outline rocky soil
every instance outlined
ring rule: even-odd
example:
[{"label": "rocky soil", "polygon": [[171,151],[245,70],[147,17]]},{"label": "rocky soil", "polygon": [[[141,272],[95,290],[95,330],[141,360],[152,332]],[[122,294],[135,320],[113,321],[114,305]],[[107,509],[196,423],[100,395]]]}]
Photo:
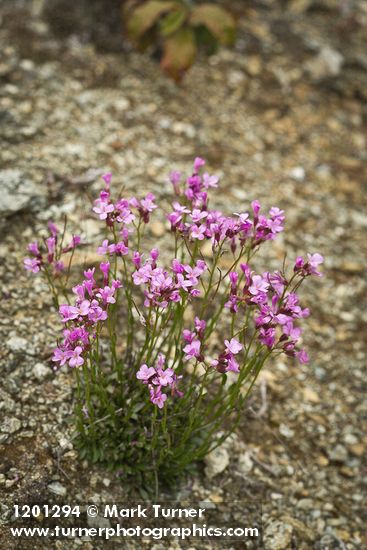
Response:
[{"label": "rocky soil", "polygon": [[[73,379],[66,371],[54,376],[48,360],[60,327],[46,288],[39,280],[24,273],[21,264],[27,242],[52,218],[59,222],[66,213],[73,224],[97,243],[100,231],[89,211],[89,201],[100,185],[96,180],[103,170],[112,169],[117,185],[123,184],[129,192],[153,192],[160,197],[168,196],[166,176],[172,166],[186,170],[195,154],[206,158],[211,169],[223,176],[216,204],[229,211],[248,208],[249,201],[257,197],[266,207],[276,204],[287,212],[286,232],[273,249],[268,248],[271,267],[277,266],[286,251],[291,259],[298,253],[318,251],[326,257],[325,278],[309,282],[303,301],[313,310],[303,340],[312,357],[309,367],[274,360],[264,371],[236,435],[219,454],[211,457],[201,475],[191,477],[175,497],[195,501],[211,501],[215,507],[235,500],[262,501],[265,549],[358,549],[366,547],[366,381],[366,248],[367,11],[365,1],[304,0],[233,3],[239,19],[239,35],[234,51],[222,50],[208,61],[201,58],[178,88],[161,74],[154,59],[136,54],[122,41],[116,19],[116,2],[108,1],[102,14],[97,2],[90,2],[90,12],[81,9],[66,21],[61,1],[14,1],[0,2],[0,132],[2,144],[0,156],[0,272],[2,293],[0,327],[0,481],[3,548],[32,548],[35,542],[10,539],[7,523],[12,503],[31,497],[39,501],[124,502],[125,490],[116,476],[80,461],[70,441]],[[177,545],[75,541],[39,542],[36,548],[181,548]],[[165,228],[156,222],[152,238],[160,237]]]}]

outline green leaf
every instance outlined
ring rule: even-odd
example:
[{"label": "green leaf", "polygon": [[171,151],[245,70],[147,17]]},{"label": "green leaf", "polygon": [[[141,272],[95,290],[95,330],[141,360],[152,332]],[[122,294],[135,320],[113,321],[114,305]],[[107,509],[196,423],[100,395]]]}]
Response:
[{"label": "green leaf", "polygon": [[212,34],[216,37],[219,42],[225,45],[230,45],[234,42],[235,34],[235,21],[232,15],[226,10],[220,6],[209,4],[203,4],[194,8],[191,13],[190,22],[193,26],[204,26],[209,29]]},{"label": "green leaf", "polygon": [[100,459],[100,452],[98,448],[98,447],[94,446],[92,450],[92,462],[95,463]]},{"label": "green leaf", "polygon": [[172,11],[167,14],[162,20],[160,26],[160,30],[161,34],[165,37],[170,35],[177,31],[183,24],[187,16],[187,11],[183,8]]},{"label": "green leaf", "polygon": [[153,0],[149,0],[142,5],[134,9],[128,16],[127,29],[130,36],[134,39],[138,39],[157,22],[162,15],[177,5],[175,1]]},{"label": "green leaf", "polygon": [[191,66],[195,59],[197,49],[196,44],[195,35],[192,29],[187,27],[183,27],[167,38],[164,43],[164,54],[161,60],[161,67],[171,76],[177,81],[181,80],[186,70]]}]

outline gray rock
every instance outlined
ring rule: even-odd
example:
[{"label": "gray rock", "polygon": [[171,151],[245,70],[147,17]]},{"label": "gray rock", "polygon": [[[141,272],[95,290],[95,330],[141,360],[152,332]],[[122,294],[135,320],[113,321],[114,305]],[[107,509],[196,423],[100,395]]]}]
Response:
[{"label": "gray rock", "polygon": [[49,491],[56,495],[61,496],[65,496],[67,492],[66,488],[63,486],[57,481],[54,482],[48,485],[48,487]]},{"label": "gray rock", "polygon": [[339,76],[345,58],[337,51],[328,46],[324,46],[316,57],[308,61],[305,66],[306,69],[314,80],[321,80],[326,78]]},{"label": "gray rock", "polygon": [[14,336],[8,339],[7,345],[10,350],[14,352],[22,352],[27,351],[28,345],[29,347],[28,341],[24,338],[16,336]]},{"label": "gray rock", "polygon": [[0,426],[0,430],[1,432],[10,434],[14,433],[20,429],[21,427],[21,421],[18,419],[14,417],[9,417],[4,419]]},{"label": "gray rock", "polygon": [[305,510],[311,510],[315,508],[315,503],[312,499],[308,498],[301,498],[297,504],[297,508]]},{"label": "gray rock", "polygon": [[329,459],[335,462],[344,462],[346,461],[348,457],[348,453],[346,449],[346,448],[339,444],[332,448],[334,449],[328,450],[328,453]]},{"label": "gray rock", "polygon": [[264,536],[264,546],[266,550],[284,550],[290,548],[291,541],[292,537],[293,529],[292,525],[287,524],[280,521],[274,521],[267,525],[265,529]]},{"label": "gray rock", "polygon": [[37,380],[43,380],[49,373],[50,375],[50,369],[42,363],[36,363],[33,368],[32,372],[34,376]]},{"label": "gray rock", "polygon": [[293,168],[292,168],[289,174],[291,178],[299,182],[300,182],[304,181],[305,177],[305,169],[301,166],[297,166]]},{"label": "gray rock", "polygon": [[0,411],[4,411],[8,413],[14,413],[16,406],[16,404],[6,392],[0,388]]},{"label": "gray rock", "polygon": [[251,456],[249,452],[245,452],[239,456],[238,465],[238,469],[241,474],[246,475],[250,473],[253,467],[253,462],[251,458]]},{"label": "gray rock", "polygon": [[282,423],[279,427],[279,431],[281,435],[289,439],[293,438],[295,434],[294,430],[293,430],[288,426],[286,424]]},{"label": "gray rock", "polygon": [[229,455],[226,449],[222,446],[215,449],[205,457],[204,461],[206,465],[205,472],[206,476],[210,479],[222,472],[226,469],[229,463]]},{"label": "gray rock", "polygon": [[33,200],[39,196],[40,194],[33,182],[25,178],[21,171],[14,169],[6,169],[0,171],[0,191],[1,195],[0,208],[0,215],[5,216],[9,216],[30,206]]},{"label": "gray rock", "polygon": [[317,550],[327,550],[331,549],[336,550],[341,549],[339,550],[344,550],[346,547],[343,542],[339,539],[333,534],[331,533],[326,533],[320,540],[317,544],[316,547]]}]

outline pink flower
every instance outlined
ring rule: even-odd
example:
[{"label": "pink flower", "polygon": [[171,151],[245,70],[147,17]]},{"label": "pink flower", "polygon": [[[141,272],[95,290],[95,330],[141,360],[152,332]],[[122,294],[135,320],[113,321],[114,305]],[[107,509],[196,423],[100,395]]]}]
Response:
[{"label": "pink flower", "polygon": [[284,210],[282,210],[277,207],[271,207],[271,209],[269,211],[270,216],[273,218],[278,218],[279,220],[284,221],[285,217],[284,214]]},{"label": "pink flower", "polygon": [[193,341],[187,344],[183,349],[183,350],[186,355],[185,354],[185,359],[188,360],[192,358],[199,358],[200,356],[200,352],[201,344],[200,340],[193,340]]},{"label": "pink flower", "polygon": [[205,167],[206,162],[202,158],[198,157],[196,157],[194,161],[194,171],[197,173],[204,165]]},{"label": "pink flower", "polygon": [[183,174],[179,171],[175,170],[173,171],[171,171],[171,173],[169,175],[170,182],[175,186],[176,185],[180,182],[182,175]]},{"label": "pink flower", "polygon": [[81,316],[85,316],[88,315],[90,307],[90,301],[88,300],[83,300],[79,306],[79,313]]},{"label": "pink flower", "polygon": [[125,243],[121,241],[117,243],[114,246],[114,251],[116,255],[121,256],[127,255],[129,252],[129,250]]},{"label": "pink flower", "polygon": [[108,262],[101,262],[100,266],[99,266],[101,271],[105,277],[106,279],[108,276],[108,275],[110,267],[110,263]]},{"label": "pink flower", "polygon": [[308,254],[308,262],[311,267],[311,274],[318,275],[316,276],[321,276],[322,274],[317,270],[318,266],[322,264],[324,260],[323,256],[317,253],[313,253],[315,254]]},{"label": "pink flower", "polygon": [[182,334],[183,338],[186,342],[191,343],[195,338],[195,333],[187,329],[184,329]]},{"label": "pink flower", "polygon": [[112,178],[112,174],[113,173],[109,172],[104,174],[103,173],[102,178],[105,182],[107,186],[109,186],[111,182]]},{"label": "pink flower", "polygon": [[84,276],[89,280],[93,280],[95,271],[95,268],[92,268],[85,271],[84,272]]},{"label": "pink flower", "polygon": [[24,268],[28,271],[32,271],[30,272],[36,273],[40,271],[40,260],[36,258],[25,258],[23,262],[24,262]]},{"label": "pink flower", "polygon": [[93,295],[93,291],[96,284],[94,279],[87,279],[83,281],[83,285],[91,298]]},{"label": "pink flower", "polygon": [[82,284],[80,284],[73,287],[72,290],[78,297],[80,300],[84,300],[85,298],[85,293],[86,289],[84,285]]},{"label": "pink flower", "polygon": [[155,201],[155,197],[153,193],[148,193],[145,198],[140,201],[140,203],[143,209],[148,212],[151,212],[158,207],[157,206],[154,202]]},{"label": "pink flower", "polygon": [[194,225],[191,226],[190,235],[192,239],[203,240],[205,237],[206,230],[206,226],[204,225],[200,226]]},{"label": "pink flower", "polygon": [[50,231],[52,236],[55,237],[56,237],[58,233],[58,229],[56,225],[51,221],[48,222],[48,227]]},{"label": "pink flower", "polygon": [[100,292],[96,294],[97,297],[101,299],[104,303],[105,304],[112,304],[116,302],[116,300],[114,297],[114,293],[115,289],[107,286],[106,286],[102,289],[100,289]]},{"label": "pink flower", "polygon": [[136,375],[136,378],[146,384],[147,384],[152,377],[155,376],[156,372],[154,368],[153,367],[149,367],[145,364],[142,364],[140,368]]},{"label": "pink flower", "polygon": [[150,390],[150,399],[153,404],[157,405],[160,409],[163,408],[164,404],[167,399],[167,395],[161,392],[161,391],[160,387],[151,387]]},{"label": "pink flower", "polygon": [[27,248],[29,252],[35,256],[39,256],[40,254],[40,252],[38,247],[38,243],[36,240],[35,242],[29,243]]},{"label": "pink flower", "polygon": [[130,205],[138,209],[140,215],[143,222],[148,224],[150,216],[150,214],[153,210],[157,208],[157,206],[154,201],[155,201],[155,197],[153,193],[148,193],[145,198],[140,201],[133,197],[130,201]]},{"label": "pink flower", "polygon": [[181,172],[177,171],[172,171],[169,176],[169,179],[171,183],[172,184],[176,195],[180,195],[180,190],[179,186],[181,179],[182,175]]},{"label": "pink flower", "polygon": [[251,206],[253,210],[255,219],[257,219],[261,206],[258,200],[254,200],[253,202],[252,200]]},{"label": "pink flower", "polygon": [[191,212],[191,217],[194,223],[196,223],[200,222],[200,220],[204,219],[208,216],[208,212],[206,211],[202,211],[198,209],[193,209],[192,214]]},{"label": "pink flower", "polygon": [[50,238],[46,239],[46,244],[48,251],[49,255],[53,255],[55,251],[56,239],[55,237],[48,237]]},{"label": "pink flower", "polygon": [[227,361],[227,365],[226,369],[227,373],[229,371],[237,373],[239,372],[239,365],[238,363],[233,356],[230,356]]},{"label": "pink flower", "polygon": [[236,289],[238,281],[238,273],[236,272],[231,272],[229,274],[229,278],[231,283],[231,287],[234,291]]},{"label": "pink flower", "polygon": [[318,271],[318,266],[323,263],[324,259],[323,256],[317,253],[312,254],[308,254],[308,260],[306,263],[302,257],[297,257],[295,262],[294,271],[300,273],[304,277],[311,275],[322,276],[322,273]]},{"label": "pink flower", "polygon": [[208,189],[210,188],[214,188],[218,187],[218,183],[219,179],[216,175],[211,176],[207,173],[204,173],[203,176],[203,184],[204,188]]},{"label": "pink flower", "polygon": [[260,276],[255,274],[252,278],[252,283],[250,287],[249,286],[249,291],[252,295],[256,296],[260,292],[266,293],[269,287],[269,283]]},{"label": "pink flower", "polygon": [[201,338],[202,338],[204,334],[206,328],[206,324],[205,320],[201,320],[197,317],[196,316],[194,321],[195,329],[200,339]]},{"label": "pink flower", "polygon": [[173,206],[175,212],[180,213],[178,214],[190,213],[190,210],[185,206],[180,204],[179,202],[175,201],[172,206]]},{"label": "pink flower", "polygon": [[237,339],[233,338],[230,341],[226,340],[224,340],[224,341],[226,348],[225,348],[227,352],[235,355],[239,353],[243,348],[243,346]]},{"label": "pink flower", "polygon": [[184,273],[184,265],[176,259],[173,259],[172,262],[172,271],[177,274],[180,273],[180,274]]},{"label": "pink flower", "polygon": [[268,348],[272,348],[274,346],[276,337],[276,333],[275,328],[267,328],[261,327],[259,333],[259,341],[263,344],[267,346]]},{"label": "pink flower", "polygon": [[95,203],[94,201],[95,206],[93,207],[93,211],[96,212],[101,220],[106,220],[108,215],[114,211],[114,207],[113,204],[110,204],[106,202],[101,199],[96,199]]},{"label": "pink flower", "polygon": [[72,249],[79,245],[81,242],[81,236],[77,235],[73,235],[72,240],[70,246]]},{"label": "pink flower", "polygon": [[305,264],[304,259],[300,256],[299,255],[296,259],[294,268],[296,272],[297,271],[303,268],[304,264]]},{"label": "pink flower", "polygon": [[294,327],[292,320],[284,325],[283,326],[283,334],[287,336],[292,340],[297,341],[302,333],[302,329],[298,327]]},{"label": "pink flower", "polygon": [[157,258],[158,260],[159,254],[159,250],[157,248],[153,248],[150,253],[150,255],[153,261],[156,262]]},{"label": "pink flower", "polygon": [[130,208],[130,204],[128,200],[126,199],[120,199],[115,205],[115,209],[117,210],[118,214],[116,218],[118,222],[123,223],[121,224],[127,225],[131,223],[135,220],[135,215],[131,212]]},{"label": "pink flower", "polygon": [[73,367],[77,367],[82,365],[84,363],[84,359],[79,355],[83,352],[83,348],[81,346],[77,346],[73,351],[71,356],[69,360],[69,366]]},{"label": "pink flower", "polygon": [[59,308],[59,312],[62,318],[62,322],[67,322],[71,320],[75,319],[79,316],[80,312],[78,307],[67,305],[69,304],[61,304]]},{"label": "pink flower", "polygon": [[163,386],[171,386],[174,381],[174,372],[172,369],[168,368],[164,370],[160,368],[158,370],[158,376],[157,380],[160,385]]},{"label": "pink flower", "polygon": [[137,269],[139,269],[141,265],[142,258],[141,254],[137,251],[134,251],[133,254],[132,258],[132,262],[133,262]]},{"label": "pink flower", "polygon": [[106,311],[101,308],[97,300],[92,300],[88,314],[88,319],[94,323],[98,323],[97,322],[106,320],[108,316]]},{"label": "pink flower", "polygon": [[144,265],[138,270],[132,274],[132,277],[135,285],[138,285],[146,283],[152,278],[152,268],[151,264],[146,264]]},{"label": "pink flower", "polygon": [[54,265],[54,269],[56,273],[60,273],[61,272],[65,269],[65,265],[63,261],[55,261],[53,265]]},{"label": "pink flower", "polygon": [[301,350],[297,352],[295,352],[296,359],[297,358],[301,364],[307,364],[309,361],[309,357],[306,351],[305,350]]},{"label": "pink flower", "polygon": [[69,360],[71,356],[71,352],[70,351],[66,351],[59,348],[55,348],[53,354],[54,352],[54,354],[51,361],[60,363],[60,366],[62,366]]},{"label": "pink flower", "polygon": [[106,239],[105,239],[100,247],[97,248],[97,254],[100,255],[104,255],[108,253],[110,254],[114,252],[115,248],[115,244],[109,245],[109,241]]}]

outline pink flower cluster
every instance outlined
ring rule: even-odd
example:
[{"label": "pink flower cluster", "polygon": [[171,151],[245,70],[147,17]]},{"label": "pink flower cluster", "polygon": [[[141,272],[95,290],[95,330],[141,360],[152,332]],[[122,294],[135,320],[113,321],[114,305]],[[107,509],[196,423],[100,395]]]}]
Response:
[{"label": "pink flower cluster", "polygon": [[123,227],[120,232],[120,235],[124,238],[116,243],[109,243],[108,238],[103,241],[101,246],[97,248],[97,254],[102,255],[112,255],[114,254],[118,256],[126,256],[129,252],[128,243],[129,231],[127,228]]},{"label": "pink flower cluster", "polygon": [[219,355],[218,359],[212,360],[211,365],[219,372],[224,373],[230,371],[237,373],[239,372],[239,365],[235,358],[236,355],[243,349],[243,345],[235,338],[231,338],[231,340],[224,340],[225,348],[223,352]]},{"label": "pink flower cluster", "polygon": [[228,240],[233,254],[238,245],[242,248],[248,239],[252,239],[251,246],[254,248],[265,241],[274,239],[279,232],[283,231],[284,212],[276,207],[271,207],[268,218],[260,213],[260,204],[257,200],[251,203],[253,214],[251,219],[249,213],[236,214],[232,217],[223,215],[220,211],[208,209],[208,199],[207,190],[211,187],[216,187],[218,183],[218,178],[207,173],[200,175],[200,170],[205,164],[204,160],[197,158],[194,163],[194,173],[186,181],[186,185],[183,193],[180,188],[181,174],[176,171],[171,173],[170,178],[178,196],[183,194],[186,200],[186,205],[177,201],[173,203],[173,211],[167,217],[171,224],[171,230],[193,241],[211,240],[213,248]]},{"label": "pink flower cluster", "polygon": [[73,291],[76,296],[75,305],[62,304],[59,309],[60,316],[62,321],[66,326],[63,332],[64,338],[62,342],[54,351],[52,361],[59,364],[61,366],[68,362],[70,367],[77,367],[83,365],[85,360],[85,354],[89,351],[92,341],[95,337],[98,326],[98,324],[106,320],[108,316],[108,307],[116,302],[115,293],[121,286],[120,280],[112,280],[111,285],[108,285],[108,280],[110,265],[107,261],[106,263],[100,263],[100,269],[103,275],[103,283],[100,287],[95,280],[95,268],[84,271],[85,278],[82,283],[73,287]]},{"label": "pink flower cluster", "polygon": [[[176,196],[172,212],[167,216],[176,239],[176,248],[182,255],[181,261],[175,257],[168,270],[158,266],[159,251],[154,247],[144,259],[140,248],[144,227],[157,207],[154,194],[149,193],[141,200],[135,198],[112,200],[110,190],[112,174],[103,175],[104,187],[93,207],[94,212],[106,223],[109,235],[97,249],[98,255],[123,257],[122,266],[126,280],[126,292],[129,309],[134,303],[130,282],[143,287],[145,307],[162,310],[200,295],[201,278],[210,265],[201,259],[200,242],[211,242],[214,260],[204,298],[202,312],[209,316],[211,309],[207,307],[212,296],[220,296],[219,287],[228,282],[229,294],[225,306],[233,315],[231,338],[222,343],[215,359],[206,361],[206,339],[215,327],[196,316],[193,330],[183,330],[182,357],[209,365],[221,373],[240,372],[240,354],[244,349],[244,361],[253,354],[252,343],[256,345],[255,356],[259,353],[265,357],[272,351],[294,357],[304,364],[309,360],[306,351],[300,348],[302,329],[298,327],[299,320],[309,315],[309,309],[301,307],[296,292],[300,283],[308,276],[321,276],[319,268],[323,261],[321,254],[308,254],[307,259],[297,257],[290,280],[282,272],[255,274],[246,262],[238,265],[244,256],[249,258],[262,243],[274,239],[284,229],[284,211],[274,206],[264,216],[259,201],[253,201],[248,211],[227,216],[208,207],[208,191],[218,186],[219,178],[204,171],[205,161],[197,156],[192,173],[186,180],[178,170],[171,172],[170,177]],[[84,271],[84,280],[73,288],[75,304],[61,304],[59,311],[64,328],[62,342],[54,351],[53,362],[61,366],[66,364],[74,368],[83,365],[103,322],[107,319],[122,283],[110,276],[110,265],[107,260],[99,265],[102,283],[95,280],[95,268]],[[25,268],[34,273],[42,271],[48,281],[64,269],[62,255],[73,250],[82,240],[76,235],[68,246],[64,246],[56,225],[49,221],[50,234],[41,248],[36,241],[27,245],[31,256],[24,260]],[[179,378],[172,369],[166,366],[166,357],[160,352],[155,366],[141,365],[135,377],[149,388],[151,402],[160,408],[164,407],[168,395],[183,395],[176,389]],[[236,256],[231,269],[238,269],[221,275],[218,282],[213,279],[220,256],[230,249]],[[164,342],[162,350],[171,349],[178,335],[169,333],[168,342]],[[144,360],[149,363],[152,352],[156,358],[159,350],[150,350]],[[185,246],[191,258],[184,263]],[[167,320],[171,321],[171,309],[167,309]],[[153,332],[161,330],[157,322]],[[158,320],[163,313],[155,310]],[[129,254],[132,263],[124,261]],[[142,324],[148,324],[142,314]],[[220,298],[218,305],[222,308],[223,303]],[[118,264],[115,257],[115,274]],[[213,319],[218,319],[222,309]],[[47,270],[52,265],[52,274]],[[244,313],[244,319],[238,319]]]},{"label": "pink flower cluster", "polygon": [[181,397],[183,395],[177,388],[178,381],[182,376],[178,377],[171,368],[165,368],[166,357],[162,354],[159,354],[156,366],[154,367],[150,367],[145,364],[142,365],[136,375],[137,379],[141,381],[143,384],[148,385],[150,393],[150,401],[162,409],[167,399],[167,394],[162,391],[164,389],[169,389],[172,396],[177,395]]},{"label": "pink flower cluster", "polygon": [[308,260],[306,261],[301,257],[297,257],[294,268],[295,272],[304,277],[311,275],[322,276],[322,273],[318,271],[318,266],[323,263],[324,259],[319,253],[315,253],[313,254],[307,254]]},{"label": "pink flower cluster", "polygon": [[[287,355],[295,357],[302,363],[308,363],[308,356],[305,350],[298,350],[297,347],[303,330],[295,325],[298,319],[308,317],[310,313],[308,308],[302,309],[299,303],[299,299],[296,293],[287,291],[288,282],[280,272],[270,273],[266,272],[261,275],[254,275],[247,264],[240,264],[244,279],[244,285],[240,291],[238,287],[238,275],[235,271],[229,274],[231,285],[229,300],[225,305],[236,315],[241,305],[254,308],[257,312],[255,323],[259,342],[271,349],[281,350]],[[310,275],[322,276],[317,268],[323,261],[322,255],[317,254],[309,255],[307,263],[301,258],[297,258],[294,271],[296,276],[303,278]]]},{"label": "pink flower cluster", "polygon": [[81,243],[81,237],[77,235],[73,236],[69,245],[64,247],[62,245],[62,241],[59,245],[59,231],[55,224],[50,221],[48,225],[50,236],[44,240],[44,247],[39,245],[38,241],[33,242],[28,245],[28,251],[31,253],[32,257],[26,257],[24,260],[24,265],[25,269],[34,273],[38,273],[42,268],[43,266],[47,264],[52,267],[54,274],[62,272],[65,268],[64,263],[60,259],[62,255],[72,250]]},{"label": "pink flower cluster", "polygon": [[[185,360],[195,359],[199,362],[203,362],[205,361],[203,353],[202,344],[204,338],[206,326],[206,322],[196,317],[194,323],[194,332],[187,329],[184,330],[182,335],[186,344],[183,349],[185,356]],[[233,338],[230,340],[224,340],[225,348],[224,350],[217,359],[211,361],[211,366],[223,373],[228,371],[239,372],[239,366],[235,358],[235,357],[243,348],[243,346],[237,339]]]},{"label": "pink flower cluster", "polygon": [[180,263],[176,258],[172,262],[171,273],[161,267],[157,267],[156,261],[159,255],[158,249],[153,249],[150,254],[150,258],[141,265],[141,257],[139,253],[134,254],[133,261],[137,269],[132,276],[135,285],[144,285],[147,287],[144,291],[145,298],[144,305],[147,307],[154,306],[162,308],[166,308],[170,302],[180,302],[183,294],[186,293],[190,296],[195,297],[200,295],[199,289],[195,288],[198,284],[201,276],[206,268],[206,263],[199,259],[194,267]]},{"label": "pink flower cluster", "polygon": [[195,316],[194,324],[195,330],[191,331],[187,329],[184,330],[182,335],[185,342],[187,343],[183,350],[185,354],[185,359],[188,360],[194,358],[198,361],[203,361],[203,357],[201,347],[206,327],[206,323],[205,320],[202,320]]},{"label": "pink flower cluster", "polygon": [[124,225],[130,225],[134,221],[136,217],[132,211],[132,208],[137,209],[140,219],[145,223],[149,223],[150,214],[158,207],[155,203],[155,197],[152,193],[148,193],[144,199],[139,200],[134,197],[130,199],[121,199],[115,203],[112,202],[110,194],[110,185],[112,178],[112,173],[108,173],[103,176],[105,183],[105,188],[100,194],[99,198],[94,201],[93,211],[98,214],[101,220],[105,220],[107,225],[111,228],[115,221]]}]

